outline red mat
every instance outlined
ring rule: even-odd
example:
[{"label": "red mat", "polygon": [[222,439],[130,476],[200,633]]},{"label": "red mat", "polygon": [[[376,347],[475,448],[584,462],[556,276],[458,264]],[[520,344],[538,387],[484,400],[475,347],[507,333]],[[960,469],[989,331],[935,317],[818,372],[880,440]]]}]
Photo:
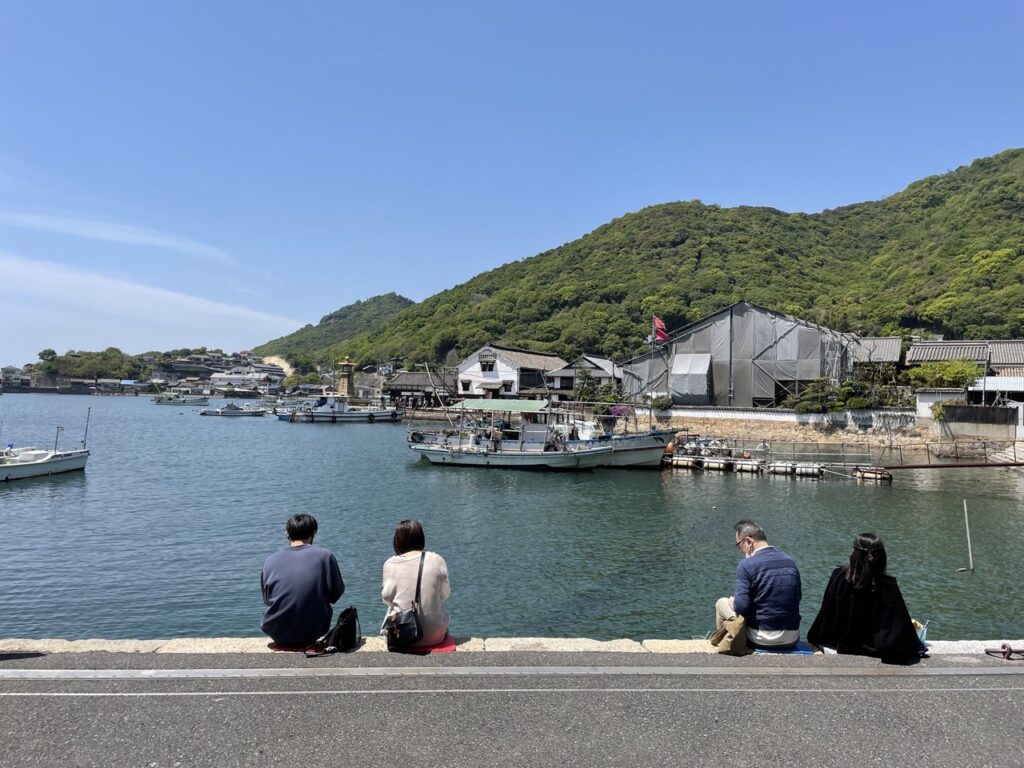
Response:
[{"label": "red mat", "polygon": [[432,646],[414,649],[416,652],[423,653],[437,653],[454,652],[457,650],[456,645],[456,639],[450,635],[446,635],[442,641]]}]

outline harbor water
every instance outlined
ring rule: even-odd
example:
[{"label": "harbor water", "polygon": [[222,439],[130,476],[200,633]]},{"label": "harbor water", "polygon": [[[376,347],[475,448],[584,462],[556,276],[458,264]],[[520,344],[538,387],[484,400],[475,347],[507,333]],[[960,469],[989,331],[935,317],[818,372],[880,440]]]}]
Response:
[{"label": "harbor water", "polygon": [[[258,636],[262,607],[258,578],[264,557],[284,544],[284,520],[295,512],[313,513],[321,524],[317,542],[336,552],[347,587],[339,606],[357,605],[365,634],[374,634],[384,613],[379,597],[382,563],[390,556],[393,525],[405,516],[421,519],[429,548],[447,558],[453,588],[449,606],[453,635],[666,638],[702,637],[713,624],[713,601],[731,592],[737,557],[731,526],[740,518],[751,517],[763,524],[772,543],[795,557],[803,575],[802,630],[808,630],[832,568],[846,561],[854,534],[873,530],[886,541],[890,566],[916,619],[929,620],[930,639],[1018,638],[1024,636],[1020,577],[1024,564],[1024,472],[1002,468],[898,471],[891,486],[842,480],[663,471],[602,470],[570,474],[448,468],[419,463],[405,445],[406,426],[385,424],[296,425],[269,418],[232,419],[200,417],[197,409],[154,405],[147,398],[5,394],[0,399],[3,444],[52,446],[58,424],[63,448],[77,447],[92,407],[88,446],[92,452],[86,472],[0,484],[0,637],[153,638],[196,636]],[[959,571],[969,564],[962,501],[967,500],[976,572]]]}]

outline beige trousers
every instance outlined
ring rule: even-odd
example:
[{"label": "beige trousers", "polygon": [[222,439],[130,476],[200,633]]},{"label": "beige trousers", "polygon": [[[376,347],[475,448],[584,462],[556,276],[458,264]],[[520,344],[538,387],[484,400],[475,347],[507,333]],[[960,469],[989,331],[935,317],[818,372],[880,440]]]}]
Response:
[{"label": "beige trousers", "polygon": [[731,597],[723,597],[718,600],[715,605],[716,615],[716,629],[720,629],[725,621],[731,620],[737,617],[733,604],[733,598]]}]

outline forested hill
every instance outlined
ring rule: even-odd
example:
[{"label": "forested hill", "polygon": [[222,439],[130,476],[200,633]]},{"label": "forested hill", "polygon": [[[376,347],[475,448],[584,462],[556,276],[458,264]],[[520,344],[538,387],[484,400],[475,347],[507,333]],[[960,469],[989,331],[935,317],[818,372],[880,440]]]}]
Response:
[{"label": "forested hill", "polygon": [[323,317],[316,326],[310,324],[287,336],[276,339],[257,347],[253,351],[261,355],[279,355],[287,357],[300,353],[321,357],[325,349],[354,338],[361,334],[372,333],[401,311],[414,303],[410,300],[393,292],[363,300],[341,308]]},{"label": "forested hill", "polygon": [[924,179],[888,198],[808,215],[751,207],[723,208],[694,201],[657,205],[623,216],[564,246],[490,271],[403,310],[378,327],[330,350],[332,355],[347,354],[361,362],[399,355],[413,361],[461,357],[488,341],[555,352],[568,359],[582,349],[622,359],[641,349],[653,313],[661,316],[672,330],[741,299],[843,330],[872,334],[924,329],[954,337],[997,338],[1024,336],[1024,150],[1014,149],[943,175]]}]

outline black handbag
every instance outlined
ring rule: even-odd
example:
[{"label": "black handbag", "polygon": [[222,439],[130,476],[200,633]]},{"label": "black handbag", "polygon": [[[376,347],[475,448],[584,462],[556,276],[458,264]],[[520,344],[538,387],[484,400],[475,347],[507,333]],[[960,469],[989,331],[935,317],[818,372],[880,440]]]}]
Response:
[{"label": "black handbag", "polygon": [[313,653],[307,652],[307,655],[321,655],[327,653],[347,652],[356,649],[362,642],[361,631],[356,606],[351,606],[339,613],[335,625],[323,636],[314,642],[312,647]]},{"label": "black handbag", "polygon": [[418,641],[422,639],[424,635],[421,619],[418,612],[421,596],[421,583],[425,554],[425,550],[421,555],[416,586],[415,598],[410,608],[392,613],[385,620],[382,627],[382,632],[386,638],[388,651],[402,652]]}]

